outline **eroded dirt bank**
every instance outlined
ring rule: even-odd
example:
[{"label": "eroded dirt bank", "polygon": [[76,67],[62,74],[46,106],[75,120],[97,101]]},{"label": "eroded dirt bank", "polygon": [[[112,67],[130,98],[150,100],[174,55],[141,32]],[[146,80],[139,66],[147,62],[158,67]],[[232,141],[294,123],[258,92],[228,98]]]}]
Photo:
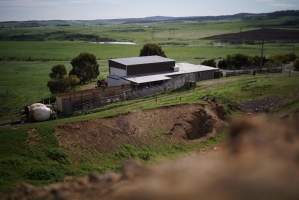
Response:
[{"label": "eroded dirt bank", "polygon": [[121,174],[109,173],[102,175],[92,174],[87,177],[77,178],[67,180],[63,183],[53,184],[49,186],[37,188],[27,185],[20,186],[10,198],[15,199],[109,199],[137,200],[146,199],[168,200],[191,199],[221,199],[225,200],[240,199],[298,199],[299,195],[298,185],[299,181],[299,128],[298,123],[299,113],[287,119],[276,119],[261,117],[239,118],[231,123],[228,141],[220,149],[194,155],[174,161],[168,161],[154,166],[146,167],[132,161],[125,163]]},{"label": "eroded dirt bank", "polygon": [[138,146],[155,142],[162,138],[172,140],[192,140],[215,134],[219,128],[223,126],[223,116],[222,107],[216,104],[188,104],[184,105],[170,106],[144,111],[132,112],[114,117],[73,123],[60,126],[56,128],[56,133],[60,146],[69,151],[78,154],[85,151],[108,152],[115,151],[121,144],[130,144]]}]

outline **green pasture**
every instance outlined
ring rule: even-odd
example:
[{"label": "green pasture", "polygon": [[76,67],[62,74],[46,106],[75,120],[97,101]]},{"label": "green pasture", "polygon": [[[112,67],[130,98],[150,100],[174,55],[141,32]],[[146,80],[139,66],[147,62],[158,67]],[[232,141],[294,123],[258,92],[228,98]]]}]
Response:
[{"label": "green pasture", "polygon": [[[54,134],[55,127],[62,124],[79,121],[89,120],[116,115],[129,112],[155,108],[163,106],[190,103],[202,102],[202,98],[206,96],[212,96],[223,102],[228,112],[232,111],[229,105],[247,100],[256,99],[269,96],[278,96],[287,100],[286,106],[279,109],[291,111],[298,110],[298,96],[293,94],[298,94],[299,75],[292,76],[267,74],[267,75],[233,77],[216,80],[200,82],[194,90],[183,90],[160,95],[156,98],[147,98],[123,102],[112,104],[102,108],[83,115],[51,121],[11,127],[0,127],[0,191],[6,191],[13,188],[16,184],[24,181],[37,185],[42,185],[62,180],[66,176],[74,176],[83,175],[93,171],[102,173],[106,171],[115,171],[119,170],[122,162],[127,159],[132,158],[148,163],[156,162],[161,159],[170,158],[196,150],[210,147],[221,142],[225,138],[225,134],[221,133],[215,137],[203,142],[192,142],[174,143],[167,140],[166,136],[161,135],[157,137],[154,143],[150,143],[144,146],[136,146],[123,144],[114,152],[96,154],[91,152],[85,152],[85,155],[79,162],[58,145],[58,141]],[[32,144],[28,143],[29,131],[35,131],[40,138],[37,144]]]}]

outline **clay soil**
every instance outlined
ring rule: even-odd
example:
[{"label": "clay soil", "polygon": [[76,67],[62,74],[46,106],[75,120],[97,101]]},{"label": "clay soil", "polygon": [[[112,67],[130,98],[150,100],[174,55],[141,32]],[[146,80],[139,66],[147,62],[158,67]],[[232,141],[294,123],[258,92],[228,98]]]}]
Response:
[{"label": "clay soil", "polygon": [[132,112],[114,117],[73,123],[62,125],[56,128],[56,133],[60,146],[67,150],[76,154],[76,152],[81,153],[85,151],[105,153],[115,151],[121,144],[131,144],[137,146],[152,143],[162,139],[173,140],[171,141],[180,140],[187,141],[202,138],[216,133],[218,128],[219,128],[223,125],[223,121],[217,116],[217,105],[191,104],[184,105],[170,106],[149,110],[136,112]]}]

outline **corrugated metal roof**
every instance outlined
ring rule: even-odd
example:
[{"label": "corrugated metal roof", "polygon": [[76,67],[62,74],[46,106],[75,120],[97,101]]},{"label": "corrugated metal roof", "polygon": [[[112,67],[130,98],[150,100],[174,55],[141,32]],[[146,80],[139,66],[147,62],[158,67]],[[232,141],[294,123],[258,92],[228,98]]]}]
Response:
[{"label": "corrugated metal roof", "polygon": [[190,73],[194,73],[198,72],[214,70],[218,70],[218,68],[211,67],[202,65],[196,65],[188,63],[179,63],[174,67],[177,67],[179,70],[175,72],[159,74],[148,75],[131,77],[125,77],[123,78],[134,83],[140,84],[142,83],[146,83],[164,80],[168,80],[171,79],[171,76],[178,75],[186,74]]},{"label": "corrugated metal roof", "polygon": [[141,57],[136,57],[126,58],[112,59],[110,60],[121,64],[124,65],[128,66],[133,65],[138,65],[145,64],[156,63],[171,62],[175,62],[175,60],[158,56],[145,56]]}]

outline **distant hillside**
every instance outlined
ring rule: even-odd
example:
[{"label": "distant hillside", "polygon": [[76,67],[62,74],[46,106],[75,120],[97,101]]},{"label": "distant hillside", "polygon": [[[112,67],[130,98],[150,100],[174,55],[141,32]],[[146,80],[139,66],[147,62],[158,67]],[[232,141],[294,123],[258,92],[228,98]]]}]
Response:
[{"label": "distant hillside", "polygon": [[269,42],[299,42],[299,30],[276,29],[275,29],[265,28],[263,29],[253,30],[236,33],[225,34],[217,35],[210,37],[204,38],[207,39],[216,40],[218,41],[230,43],[253,43],[264,40],[264,41]]},{"label": "distant hillside", "polygon": [[179,17],[157,16],[148,17],[142,18],[135,18],[113,19],[109,19],[87,20],[52,20],[38,21],[40,20],[34,21],[20,21],[0,22],[0,27],[28,27],[51,26],[62,26],[85,25],[90,25],[113,24],[120,24],[143,23],[165,22],[186,21],[198,21],[202,22],[207,21],[235,20],[258,19],[272,19],[284,17],[299,17],[299,10],[288,10],[286,11],[278,11],[270,13],[240,13],[232,15],[210,16],[199,16]]}]

